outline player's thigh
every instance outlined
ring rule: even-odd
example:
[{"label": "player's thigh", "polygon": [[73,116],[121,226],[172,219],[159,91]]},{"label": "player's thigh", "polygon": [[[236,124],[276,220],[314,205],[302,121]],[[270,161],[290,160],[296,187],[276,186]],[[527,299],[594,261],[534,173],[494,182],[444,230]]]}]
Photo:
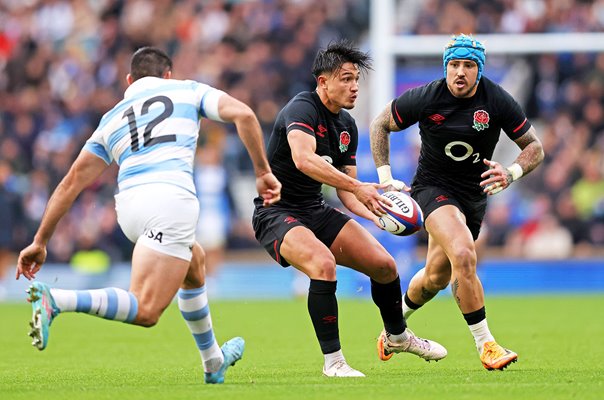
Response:
[{"label": "player's thigh", "polygon": [[349,267],[361,272],[382,283],[387,283],[395,279],[397,274],[395,262],[393,258],[379,242],[364,228],[357,221],[350,219],[340,231],[330,248],[336,259],[337,264]]},{"label": "player's thigh", "polygon": [[464,216],[460,209],[453,205],[445,205],[436,209],[426,218],[425,227],[432,240],[442,248],[453,265],[456,265],[457,261],[475,259],[475,246],[472,234],[466,225]]},{"label": "player's thigh", "polygon": [[336,264],[335,259],[331,252],[324,243],[320,241],[310,229],[302,225],[299,225],[292,228],[285,234],[280,247],[280,254],[288,263],[304,273],[312,279],[331,280],[335,280],[335,268]]},{"label": "player's thigh", "polygon": [[156,319],[171,302],[183,282],[189,268],[189,261],[167,254],[159,252],[138,242],[133,251],[131,280],[130,291],[137,297],[139,304],[139,314],[145,319]]}]

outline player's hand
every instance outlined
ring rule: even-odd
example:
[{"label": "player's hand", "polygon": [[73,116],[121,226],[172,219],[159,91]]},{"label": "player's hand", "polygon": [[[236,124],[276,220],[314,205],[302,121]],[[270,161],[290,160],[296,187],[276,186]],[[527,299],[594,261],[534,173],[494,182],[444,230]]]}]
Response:
[{"label": "player's hand", "polygon": [[407,186],[403,181],[397,180],[392,177],[391,169],[390,165],[383,165],[377,168],[378,176],[381,184],[386,185],[383,191],[402,191],[409,192],[411,188]]},{"label": "player's hand", "polygon": [[383,209],[382,204],[391,205],[389,200],[379,194],[378,189],[382,190],[386,188],[386,185],[373,183],[362,183],[353,190],[353,193],[359,202],[360,201],[366,208],[379,218],[387,212]]},{"label": "player's hand", "polygon": [[513,181],[512,175],[509,170],[503,167],[497,162],[485,159],[482,161],[490,168],[481,174],[482,181],[480,182],[480,186],[484,188],[483,191],[489,195],[494,195],[507,188]]},{"label": "player's hand", "polygon": [[34,242],[20,252],[17,264],[16,275],[17,281],[22,275],[29,280],[35,279],[35,274],[40,270],[46,259],[47,253],[46,246],[38,244]]},{"label": "player's hand", "polygon": [[388,186],[383,190],[385,191],[401,191],[410,192],[411,188],[407,186],[405,182],[398,180],[392,178],[392,179],[387,180],[384,182],[381,183]]},{"label": "player's hand", "polygon": [[256,185],[258,193],[264,200],[263,205],[265,208],[279,201],[281,197],[281,189],[282,185],[272,172],[268,172],[256,178]]},{"label": "player's hand", "polygon": [[380,223],[380,218],[376,216],[370,220],[381,230],[385,230],[385,227],[381,224]]}]

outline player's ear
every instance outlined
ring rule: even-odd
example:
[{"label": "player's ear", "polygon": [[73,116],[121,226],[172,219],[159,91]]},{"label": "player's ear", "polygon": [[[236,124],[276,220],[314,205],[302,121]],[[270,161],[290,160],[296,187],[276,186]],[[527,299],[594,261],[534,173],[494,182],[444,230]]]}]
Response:
[{"label": "player's ear", "polygon": [[327,83],[328,77],[322,74],[323,75],[319,75],[317,79],[317,86],[322,89],[324,90],[327,89]]},{"label": "player's ear", "polygon": [[131,74],[129,72],[126,77],[126,80],[129,86],[130,85],[134,82],[134,80]]},{"label": "player's ear", "polygon": [[172,71],[171,70],[167,70],[163,75],[162,78],[166,79],[170,79],[172,74]]}]

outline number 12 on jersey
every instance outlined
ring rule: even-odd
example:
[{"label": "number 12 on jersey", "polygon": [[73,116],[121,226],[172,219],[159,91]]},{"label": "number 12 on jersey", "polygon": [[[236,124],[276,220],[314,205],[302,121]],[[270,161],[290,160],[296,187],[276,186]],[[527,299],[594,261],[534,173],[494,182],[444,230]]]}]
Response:
[{"label": "number 12 on jersey", "polygon": [[[166,96],[161,95],[150,98],[143,103],[141,111],[141,116],[147,114],[154,103],[162,103],[165,109],[156,117],[151,120],[145,127],[143,137],[143,147],[149,147],[159,143],[172,142],[176,141],[176,135],[164,135],[152,137],[152,131],[154,127],[172,115],[174,108],[173,102]],[[138,129],[133,105],[124,112],[122,117],[128,119],[128,123],[131,140],[131,149],[133,152],[140,151]]]}]

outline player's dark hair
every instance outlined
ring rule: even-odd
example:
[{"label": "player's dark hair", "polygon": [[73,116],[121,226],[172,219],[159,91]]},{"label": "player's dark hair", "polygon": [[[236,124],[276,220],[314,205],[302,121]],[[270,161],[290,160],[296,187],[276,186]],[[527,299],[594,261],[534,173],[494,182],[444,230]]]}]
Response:
[{"label": "player's dark hair", "polygon": [[371,68],[372,59],[368,54],[357,49],[351,41],[345,40],[338,40],[340,41],[330,43],[326,49],[319,50],[313,63],[312,70],[312,75],[317,78],[323,73],[333,74],[338,72],[344,63],[350,62],[356,65],[362,73],[367,72]]},{"label": "player's dark hair", "polygon": [[141,47],[133,55],[131,61],[130,74],[134,82],[135,81],[145,76],[162,77],[166,71],[172,70],[172,61],[168,55],[163,51],[154,47]]}]

